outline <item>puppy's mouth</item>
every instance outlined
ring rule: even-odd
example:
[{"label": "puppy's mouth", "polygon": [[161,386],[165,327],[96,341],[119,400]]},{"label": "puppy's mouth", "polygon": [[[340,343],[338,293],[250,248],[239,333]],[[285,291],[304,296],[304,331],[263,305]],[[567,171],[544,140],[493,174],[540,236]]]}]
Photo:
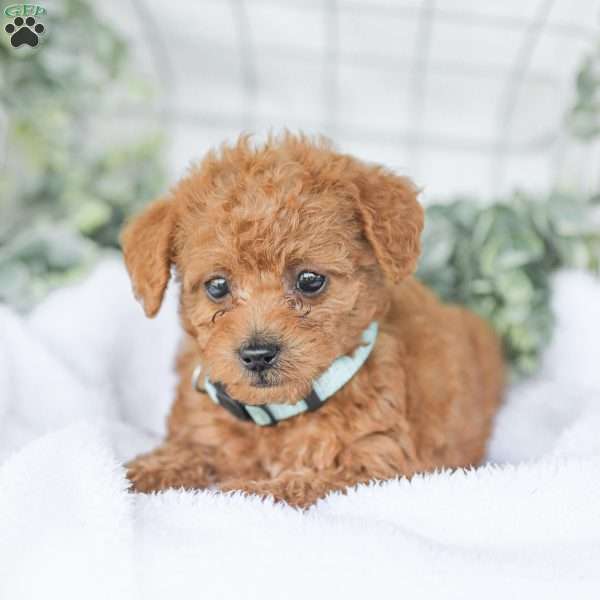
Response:
[{"label": "puppy's mouth", "polygon": [[282,382],[279,377],[274,374],[269,372],[265,373],[262,372],[257,374],[252,375],[249,383],[251,387],[258,388],[272,388],[280,386]]},{"label": "puppy's mouth", "polygon": [[262,382],[258,381],[256,382],[252,382],[250,385],[255,388],[271,388],[278,387],[279,384],[268,382]]}]

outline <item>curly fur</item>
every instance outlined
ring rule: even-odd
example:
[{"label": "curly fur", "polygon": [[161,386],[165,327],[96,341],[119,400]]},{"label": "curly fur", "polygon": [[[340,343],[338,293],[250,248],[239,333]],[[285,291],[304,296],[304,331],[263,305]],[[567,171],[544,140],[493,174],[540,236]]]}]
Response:
[{"label": "curly fur", "polygon": [[[157,313],[173,266],[181,285],[180,314],[185,335],[177,363],[180,382],[169,421],[168,438],[161,447],[128,463],[128,474],[134,489],[145,492],[171,487],[200,488],[209,486],[270,496],[304,508],[330,491],[375,479],[387,479],[437,468],[475,465],[482,459],[492,419],[501,398],[504,370],[498,338],[481,319],[459,307],[444,305],[412,276],[419,255],[423,213],[415,186],[407,179],[334,151],[326,141],[285,134],[255,148],[246,137],[211,153],[162,199],[152,204],[125,229],[122,237],[125,259],[135,292],[149,317]],[[237,398],[247,403],[296,402],[308,393],[312,382],[338,356],[354,351],[363,330],[374,318],[380,322],[380,335],[371,356],[358,374],[320,409],[267,428],[239,421],[190,386],[192,371],[199,362]],[[240,363],[236,351],[255,331],[276,338],[283,348],[277,368],[269,370],[269,387],[256,387]],[[294,287],[296,274],[305,268],[328,275],[326,291],[313,298],[300,297]],[[232,292],[222,303],[210,300],[204,290],[204,281],[215,275],[227,276]]]}]

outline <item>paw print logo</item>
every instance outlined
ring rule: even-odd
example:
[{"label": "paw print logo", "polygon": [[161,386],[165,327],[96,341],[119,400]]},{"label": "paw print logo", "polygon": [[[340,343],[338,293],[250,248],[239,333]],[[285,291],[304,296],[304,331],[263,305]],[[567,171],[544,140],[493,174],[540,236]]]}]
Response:
[{"label": "paw print logo", "polygon": [[15,48],[23,45],[27,45],[33,48],[37,46],[39,42],[39,36],[44,33],[46,27],[41,23],[37,23],[33,16],[29,16],[24,20],[21,16],[16,16],[13,21],[5,26],[6,33],[10,35],[10,43]]}]

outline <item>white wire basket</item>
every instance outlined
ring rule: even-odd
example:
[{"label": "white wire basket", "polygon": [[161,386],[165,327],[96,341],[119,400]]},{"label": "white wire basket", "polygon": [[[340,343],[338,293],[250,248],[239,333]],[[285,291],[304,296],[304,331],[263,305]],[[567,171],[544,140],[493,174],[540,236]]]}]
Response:
[{"label": "white wire basket", "polygon": [[284,128],[328,135],[343,150],[386,165],[413,177],[425,190],[425,199],[467,194],[484,201],[495,199],[517,188],[542,193],[557,186],[584,192],[600,189],[600,148],[576,143],[564,130],[565,115],[573,102],[574,81],[580,61],[600,43],[600,0],[445,0],[395,1],[389,0],[219,0],[155,2],[148,0],[132,0],[129,4],[108,2],[101,8],[135,43],[138,59],[161,85],[163,96],[162,112],[170,137],[170,163],[173,178],[179,175],[191,160],[198,159],[207,148],[246,131],[262,134]]}]

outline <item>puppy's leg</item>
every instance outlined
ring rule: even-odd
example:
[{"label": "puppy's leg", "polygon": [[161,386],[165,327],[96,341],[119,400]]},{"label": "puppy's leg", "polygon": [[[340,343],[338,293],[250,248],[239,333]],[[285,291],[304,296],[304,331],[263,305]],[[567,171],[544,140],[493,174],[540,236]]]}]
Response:
[{"label": "puppy's leg", "polygon": [[335,491],[342,491],[351,486],[367,481],[367,478],[337,469],[317,471],[306,468],[301,470],[287,471],[272,479],[251,480],[245,479],[228,479],[218,485],[219,489],[224,492],[239,491],[264,497],[270,497],[277,501],[301,508],[306,508],[330,492]]},{"label": "puppy's leg", "polygon": [[216,471],[213,462],[214,456],[214,450],[206,446],[185,444],[175,441],[167,441],[164,445],[146,454],[139,456],[125,465],[127,469],[127,477],[131,482],[133,490],[140,492],[149,492],[162,490],[168,488],[180,488],[193,489],[204,488],[214,482]]}]

